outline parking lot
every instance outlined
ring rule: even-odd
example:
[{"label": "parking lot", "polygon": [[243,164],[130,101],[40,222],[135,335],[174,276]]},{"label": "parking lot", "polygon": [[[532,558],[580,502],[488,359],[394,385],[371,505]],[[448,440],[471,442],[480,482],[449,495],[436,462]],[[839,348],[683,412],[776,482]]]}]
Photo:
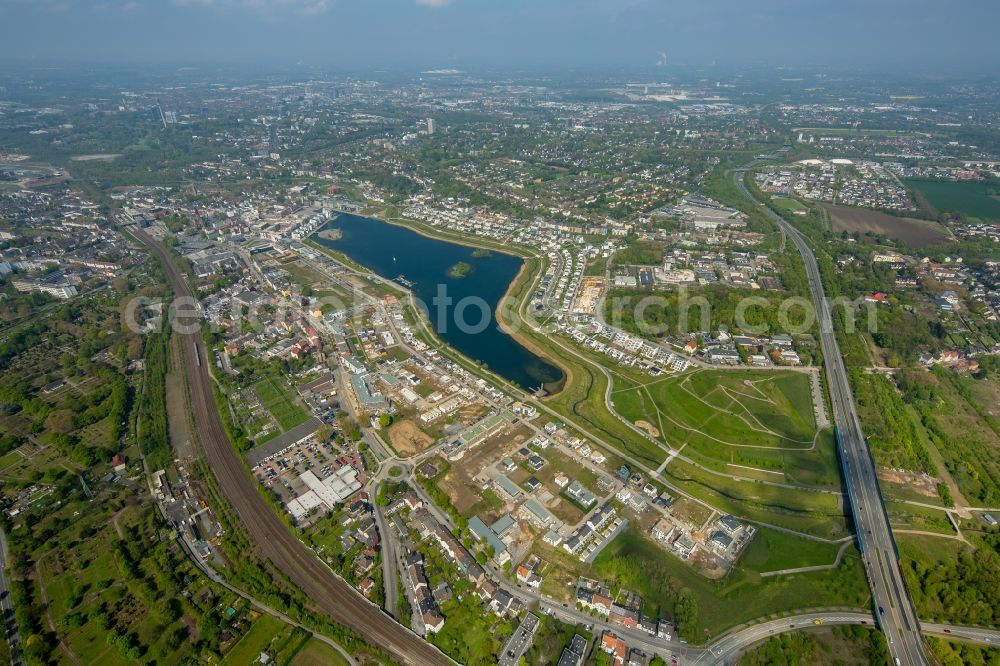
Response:
[{"label": "parking lot", "polygon": [[307,490],[298,480],[298,477],[309,469],[320,479],[328,478],[342,463],[337,460],[344,452],[331,443],[320,444],[313,440],[309,439],[278,454],[258,464],[253,470],[256,477],[264,486],[272,489],[280,496],[282,503],[294,498]]}]

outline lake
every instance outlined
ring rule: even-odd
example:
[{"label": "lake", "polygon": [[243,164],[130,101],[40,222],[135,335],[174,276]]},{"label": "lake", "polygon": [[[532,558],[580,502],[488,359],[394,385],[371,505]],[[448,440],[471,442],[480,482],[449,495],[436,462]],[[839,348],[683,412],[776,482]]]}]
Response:
[{"label": "lake", "polygon": [[499,328],[494,315],[498,304],[522,266],[523,259],[496,251],[483,256],[472,247],[428,237],[404,227],[374,219],[344,213],[328,223],[320,230],[337,229],[341,235],[313,236],[315,242],[340,252],[386,279],[403,281],[426,307],[432,326],[442,340],[471,359],[483,363],[492,371],[527,390],[534,391],[544,384],[553,393],[564,379],[562,371],[519,344],[513,337]]}]

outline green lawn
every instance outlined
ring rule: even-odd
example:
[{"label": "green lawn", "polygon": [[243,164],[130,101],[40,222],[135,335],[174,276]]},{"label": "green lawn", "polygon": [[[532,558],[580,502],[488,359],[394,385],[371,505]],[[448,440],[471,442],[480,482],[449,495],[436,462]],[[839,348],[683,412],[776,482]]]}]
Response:
[{"label": "green lawn", "polygon": [[290,392],[283,387],[279,379],[272,377],[268,377],[254,384],[254,389],[262,403],[278,423],[282,430],[286,431],[306,421],[308,417],[304,410],[295,403]]},{"label": "green lawn", "polygon": [[772,197],[771,200],[774,206],[782,210],[793,211],[802,210],[806,210],[806,206],[794,199],[783,197]]},{"label": "green lawn", "polygon": [[664,469],[664,477],[720,510],[741,517],[765,522],[786,528],[830,539],[839,538],[847,534],[846,519],[838,497],[831,494],[766,485],[749,480],[736,480],[722,476],[708,473],[676,458]]},{"label": "green lawn", "polygon": [[909,504],[905,504],[895,501],[887,501],[886,506],[892,526],[896,529],[905,529],[934,532],[950,536],[956,533],[944,511]]},{"label": "green lawn", "polygon": [[[863,606],[868,603],[869,594],[857,551],[852,549],[845,557],[841,567],[834,570],[776,578],[762,579],[748,564],[738,563],[736,569],[722,580],[714,581],[703,577],[685,563],[664,551],[647,538],[630,530],[614,540],[600,555],[592,568],[597,577],[620,581],[623,586],[644,595],[649,613],[658,604],[661,613],[673,613],[678,600],[688,594],[695,607],[694,620],[678,628],[688,640],[702,642],[736,624],[772,613],[812,607],[840,605]],[[791,562],[782,553],[765,558],[776,564]],[[797,544],[788,543],[787,547],[812,548],[799,538]]]},{"label": "green lawn", "polygon": [[[827,489],[839,489],[839,473],[831,431],[817,432],[809,377],[802,373],[776,372],[697,371],[693,373],[646,382],[643,386],[627,380],[616,380],[612,399],[616,410],[631,422],[648,421],[659,431],[661,441],[675,448],[686,445],[684,454],[704,466],[722,473],[739,475],[754,479],[787,482]],[[751,471],[744,468],[770,470],[765,473]]]},{"label": "green lawn", "polygon": [[3,470],[15,463],[23,459],[16,449],[0,457],[0,470]]},{"label": "green lawn", "polygon": [[905,180],[905,185],[911,189],[919,190],[937,210],[984,219],[1000,219],[1000,198],[987,193],[988,184],[983,182],[959,181]]},{"label": "green lawn", "polygon": [[472,596],[466,596],[464,600],[453,599],[444,603],[440,608],[445,618],[445,624],[441,631],[431,635],[429,641],[460,663],[472,666],[483,666],[496,663],[496,655],[500,652],[501,644],[493,627],[495,617],[485,612],[476,598]]},{"label": "green lawn", "polygon": [[748,570],[767,572],[800,567],[831,564],[835,561],[839,545],[810,540],[758,525],[757,533],[740,560],[740,565]]},{"label": "green lawn", "polygon": [[305,645],[291,660],[290,666],[348,666],[348,662],[339,652],[323,642],[313,638],[308,641]]},{"label": "green lawn", "polygon": [[246,634],[240,640],[226,655],[222,663],[236,665],[252,664],[262,652],[268,649],[276,638],[290,632],[290,627],[279,620],[269,615],[261,615]]}]

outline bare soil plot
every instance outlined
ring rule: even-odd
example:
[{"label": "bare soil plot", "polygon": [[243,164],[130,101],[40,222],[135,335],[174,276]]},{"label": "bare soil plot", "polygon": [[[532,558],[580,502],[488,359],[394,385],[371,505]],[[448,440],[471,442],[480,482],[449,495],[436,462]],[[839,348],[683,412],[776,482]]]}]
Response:
[{"label": "bare soil plot", "polygon": [[938,480],[926,474],[915,473],[902,470],[879,468],[876,474],[880,480],[906,487],[919,494],[931,497],[938,497],[937,486]]},{"label": "bare soil plot", "polygon": [[456,509],[464,515],[482,500],[481,485],[472,479],[487,466],[493,464],[524,445],[532,432],[526,427],[520,426],[513,429],[509,427],[478,445],[459,460],[453,462],[451,468],[439,483],[439,487],[446,492]]},{"label": "bare soil plot", "polygon": [[121,154],[115,153],[106,153],[102,154],[89,154],[73,156],[69,159],[73,161],[83,162],[88,161],[105,161],[109,162],[121,156]]},{"label": "bare soil plot", "polygon": [[639,420],[634,423],[639,428],[645,430],[650,436],[655,437],[659,437],[660,434],[658,429],[649,422],[645,420]]},{"label": "bare soil plot", "polygon": [[191,432],[187,411],[184,378],[176,369],[182,367],[180,354],[179,339],[175,335],[169,348],[172,356],[171,367],[175,369],[167,373],[165,380],[166,402],[169,421],[169,437],[176,456],[180,458],[192,458],[196,456],[197,452]]},{"label": "bare soil plot", "polygon": [[935,222],[911,218],[897,217],[880,212],[866,209],[838,206],[825,206],[830,215],[832,228],[835,232],[862,233],[870,232],[887,236],[912,247],[917,247],[936,244],[947,240],[951,236],[946,228]]},{"label": "bare soil plot", "polygon": [[480,498],[473,489],[470,477],[462,473],[462,469],[451,468],[439,482],[439,487],[445,491],[458,512],[464,515],[478,502]]},{"label": "bare soil plot", "polygon": [[432,445],[434,440],[420,429],[412,420],[406,419],[393,424],[388,430],[388,435],[393,448],[402,455],[413,455],[422,451]]}]

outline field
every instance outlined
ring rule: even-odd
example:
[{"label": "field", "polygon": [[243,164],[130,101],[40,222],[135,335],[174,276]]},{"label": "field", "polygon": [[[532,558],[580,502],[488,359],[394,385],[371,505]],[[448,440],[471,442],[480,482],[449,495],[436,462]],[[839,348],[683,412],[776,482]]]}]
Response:
[{"label": "field", "polygon": [[730,463],[782,471],[785,452],[811,452],[817,438],[816,425],[808,374],[800,373],[698,371],[684,376],[674,376],[640,385],[622,381],[616,382],[612,400],[617,412],[651,434],[654,430],[660,439],[674,447],[689,445],[685,452],[713,460],[718,470]]},{"label": "field", "polygon": [[920,247],[948,241],[949,235],[945,228],[934,222],[912,218],[897,217],[868,209],[837,206],[825,206],[831,218],[832,231],[864,234],[869,232],[893,238],[910,247]]},{"label": "field", "polygon": [[326,644],[314,638],[308,641],[290,662],[290,666],[347,666],[347,662],[341,654]]},{"label": "field", "polygon": [[663,247],[655,243],[637,242],[621,250],[614,255],[613,260],[616,265],[659,265],[663,260]]},{"label": "field", "polygon": [[[285,664],[294,662],[307,645],[315,642],[306,631],[287,624],[269,615],[260,615],[242,638],[227,653],[222,663],[234,666],[255,663],[260,655],[266,652],[275,663]],[[302,664],[317,663],[308,659],[308,654]],[[339,656],[325,645],[319,644],[339,657]],[[341,662],[331,661],[325,663],[342,663],[342,657]]]},{"label": "field", "polygon": [[777,530],[759,526],[756,534],[740,560],[740,566],[760,572],[767,572],[811,566],[830,564],[835,562],[839,545],[799,538]]},{"label": "field", "polygon": [[421,452],[433,444],[432,438],[422,431],[412,420],[407,419],[391,425],[387,432],[393,448],[402,455],[407,456]]},{"label": "field", "polygon": [[33,546],[34,562],[24,572],[36,590],[46,629],[55,629],[64,647],[55,652],[72,663],[133,664],[141,653],[147,660],[162,663],[181,663],[200,655],[219,654],[228,647],[225,636],[239,636],[245,627],[242,611],[225,612],[226,608],[240,608],[239,598],[202,577],[175,541],[158,539],[162,525],[152,507],[130,500],[116,512],[110,506],[121,506],[123,498],[101,498],[82,511],[84,503],[72,500],[46,515],[30,528],[17,526],[11,537],[23,543],[28,528],[36,540],[55,533],[45,544]]},{"label": "field", "polygon": [[930,372],[902,372],[897,377],[898,386],[886,378],[856,373],[852,375],[862,423],[871,439],[876,460],[881,466],[917,470],[925,469],[948,485],[953,498],[959,505],[994,506],[1000,499],[1000,431],[996,417],[992,412],[1000,388],[995,377],[976,379],[941,369]]},{"label": "field", "polygon": [[842,508],[836,496],[819,490],[839,490],[839,469],[831,430],[816,431],[809,377],[805,373],[767,372],[700,371],[639,384],[620,378],[611,397],[618,413],[634,423],[644,419],[660,431],[659,441],[681,452],[686,459],[674,458],[662,471],[668,480],[723,511],[827,538],[839,538],[847,532]]},{"label": "field", "polygon": [[932,206],[940,211],[985,219],[1000,219],[1000,197],[988,192],[988,185],[983,182],[961,181],[941,181],[907,180],[904,184],[911,189],[920,191]]},{"label": "field", "polygon": [[269,647],[272,641],[285,627],[281,621],[269,615],[265,615],[258,618],[250,629],[231,650],[222,663],[231,664],[243,664],[252,663],[264,651]]},{"label": "field", "polygon": [[272,377],[268,377],[255,384],[254,388],[262,404],[272,415],[284,432],[306,421],[309,417],[293,400],[286,389],[281,386],[280,380]]},{"label": "field", "polygon": [[[593,573],[602,578],[621,581],[623,586],[644,596],[647,604],[646,612],[661,611],[675,614],[682,635],[689,640],[701,641],[735,624],[775,612],[832,605],[865,605],[869,596],[857,551],[852,548],[847,552],[840,567],[834,570],[763,579],[758,572],[779,569],[791,563],[832,564],[836,549],[831,545],[828,552],[815,551],[804,539],[777,532],[773,542],[769,540],[767,556],[756,551],[753,558],[739,561],[731,574],[720,580],[710,580],[701,576],[686,564],[661,549],[646,537],[630,530],[614,540],[599,556],[593,567]],[[686,625],[678,614],[677,603],[687,597],[686,605],[694,610]],[[811,552],[809,556],[796,557],[787,555],[800,549]]]},{"label": "field", "polygon": [[289,273],[290,279],[305,290],[311,289],[313,294],[319,301],[319,307],[325,311],[334,311],[354,307],[362,297],[350,288],[339,283],[335,283],[304,261],[296,260],[281,264],[281,268]]},{"label": "field", "polygon": [[[660,382],[634,369],[608,364],[608,358],[574,345],[572,353],[549,337],[524,324],[519,331],[519,340],[547,358],[555,358],[568,374],[564,389],[545,400],[545,406],[563,416],[571,429],[597,442],[610,454],[617,450],[655,470],[669,457],[668,446],[681,448],[694,464],[675,458],[662,471],[663,478],[682,493],[688,493],[728,513],[827,538],[841,538],[848,530],[839,495],[823,491],[840,491],[840,474],[831,430],[815,431],[808,383],[792,386],[782,400],[789,409],[783,414],[759,414],[763,409],[749,408],[758,423],[752,429],[746,420],[729,415],[715,417],[732,429],[721,444],[698,431],[713,410],[710,405],[698,407],[704,417],[692,426],[684,409],[670,403],[659,410],[682,422],[685,427],[670,426],[679,438],[660,425],[653,399],[641,387],[649,383],[651,388]],[[479,498],[463,483],[455,483],[454,472],[442,476],[440,490],[448,494],[463,515]],[[738,446],[741,434],[779,441],[773,448]],[[529,293],[533,282],[522,278],[512,286],[512,298],[518,303]],[[657,439],[644,437],[633,426],[638,419],[650,422],[662,435]],[[610,379],[614,382],[612,398],[619,416],[609,410],[603,400]],[[736,376],[753,379],[755,373],[723,372],[709,374]],[[537,258],[526,259],[528,275],[539,265]],[[607,467],[613,469],[625,462],[612,455]],[[513,314],[505,307],[500,315],[507,319]],[[743,403],[760,403],[738,396]],[[772,432],[788,427],[789,433]],[[788,381],[806,382],[805,377]],[[631,413],[626,402],[633,401]],[[713,427],[714,417],[706,427]]]},{"label": "field", "polygon": [[774,206],[784,211],[788,211],[792,212],[797,211],[804,211],[809,209],[806,206],[797,200],[792,198],[782,197],[772,197],[771,201]]}]

